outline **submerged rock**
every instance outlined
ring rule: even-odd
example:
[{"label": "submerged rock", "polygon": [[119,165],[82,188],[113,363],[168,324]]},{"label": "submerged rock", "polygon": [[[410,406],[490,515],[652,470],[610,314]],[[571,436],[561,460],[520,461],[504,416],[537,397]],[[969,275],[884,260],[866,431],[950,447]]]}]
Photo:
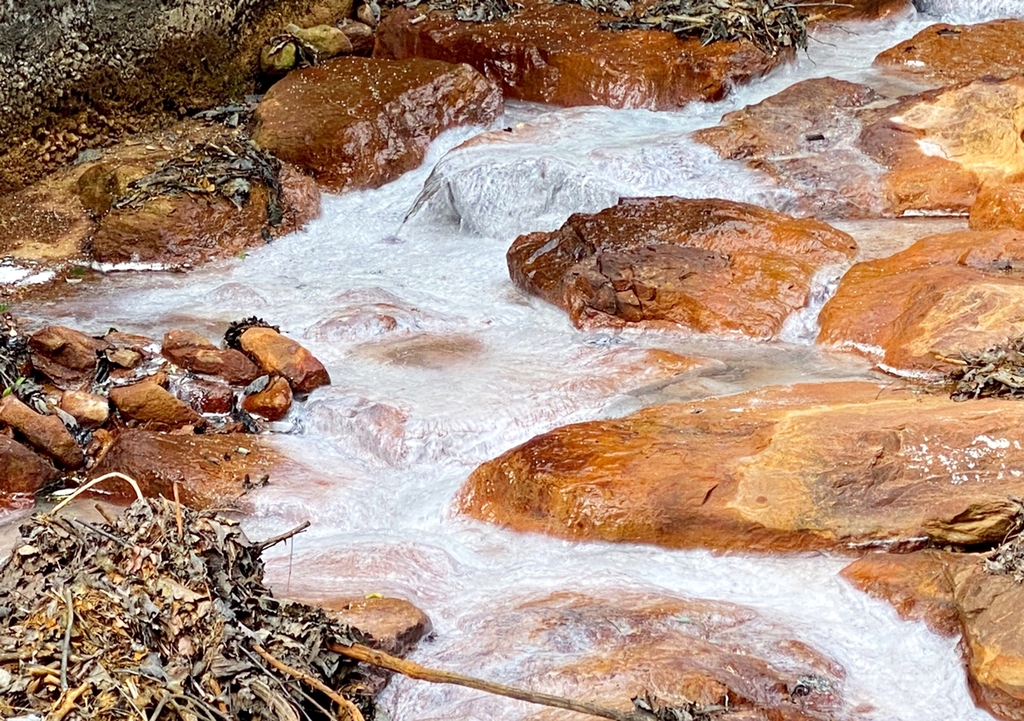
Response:
[{"label": "submerged rock", "polygon": [[890,71],[896,71],[924,81],[945,84],[976,80],[985,77],[1006,79],[1024,73],[1024,19],[1001,19],[973,25],[952,25],[942,23],[930,26],[909,39],[879,54],[873,63],[876,67]]},{"label": "submerged rock", "polygon": [[255,137],[261,147],[314,175],[318,182],[334,192],[377,187],[420,165],[432,140],[444,131],[460,125],[488,125],[502,113],[502,99],[498,89],[469,66],[418,59],[398,61],[349,57],[332,59],[324,64],[295,71],[272,87],[257,108],[258,127]]},{"label": "submerged rock", "polygon": [[928,541],[967,547],[1001,540],[1013,523],[1017,507],[1006,499],[1019,492],[1024,449],[1009,430],[1024,420],[1024,405],[1012,401],[982,400],[967,404],[870,383],[847,382],[767,388],[746,394],[650,408],[619,419],[569,425],[541,435],[479,467],[466,482],[455,503],[464,514],[521,531],[537,531],[575,539],[647,542],[666,546],[763,550],[826,548],[866,544],[914,546]]},{"label": "submerged rock", "polygon": [[460,22],[451,13],[431,12],[424,15],[420,9],[397,8],[386,15],[378,28],[375,55],[397,58],[422,57],[472,65],[500,87],[507,97],[564,106],[599,105],[620,108],[674,109],[696,100],[710,101],[724,98],[735,86],[761,76],[792,57],[792,51],[769,55],[748,42],[716,42],[704,46],[698,38],[681,39],[669,32],[642,30],[614,31],[600,28],[600,22],[614,18],[575,4],[524,0],[521,9],[508,19],[482,23]]},{"label": "submerged rock", "polygon": [[886,370],[899,373],[941,375],[960,363],[960,352],[977,353],[1024,334],[1024,320],[1016,309],[1024,300],[1024,278],[1019,270],[1024,262],[1024,232],[1013,230],[969,231],[926,237],[900,253],[855,265],[843,277],[834,296],[824,306],[819,316],[821,328],[817,341],[863,354],[882,364]]},{"label": "submerged rock", "polygon": [[[253,486],[258,486],[278,459],[253,436],[244,434],[190,435],[163,434],[145,430],[127,429],[121,433],[90,474],[94,478],[117,471],[136,480],[147,497],[174,498],[174,485],[178,484],[181,501],[197,509],[218,507],[234,501]],[[115,499],[122,500],[134,499],[134,493],[125,481],[109,480],[96,489]]]},{"label": "submerged rock", "polygon": [[819,221],[798,219],[750,205],[720,200],[698,200],[665,197],[624,199],[617,205],[593,215],[575,214],[556,232],[521,235],[507,253],[510,274],[517,286],[566,310],[575,325],[620,325],[642,321],[653,321],[705,333],[740,333],[762,339],[774,336],[791,313],[807,304],[812,276],[823,266],[848,262],[858,250],[853,238]]}]

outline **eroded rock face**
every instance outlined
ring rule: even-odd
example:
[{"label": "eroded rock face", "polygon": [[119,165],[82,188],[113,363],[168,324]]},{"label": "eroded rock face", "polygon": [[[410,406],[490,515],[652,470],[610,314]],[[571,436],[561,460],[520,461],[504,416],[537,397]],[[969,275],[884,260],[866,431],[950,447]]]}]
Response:
[{"label": "eroded rock face", "polygon": [[1004,184],[987,184],[982,186],[970,211],[969,226],[972,230],[981,230],[1010,228],[1024,231],[1024,182],[1017,181]]},{"label": "eroded rock face", "polygon": [[469,478],[456,501],[459,509],[470,516],[523,531],[538,531],[571,538],[645,542],[669,546],[766,550],[819,548],[868,543],[917,545],[923,541],[969,546],[1001,540],[1017,511],[1007,498],[1019,490],[1024,448],[1016,430],[1024,417],[1024,405],[992,400],[961,403],[867,383],[830,383],[767,388],[743,395],[653,407],[620,419],[568,425],[537,437],[480,466]]},{"label": "eroded rock face", "polygon": [[[223,505],[236,499],[270,471],[277,458],[253,436],[244,434],[192,435],[163,434],[145,430],[129,429],[122,432],[90,473],[93,478],[112,472],[120,472],[137,480],[146,496],[162,495],[173,499],[174,483],[178,484],[181,501],[199,509]],[[134,491],[123,481],[106,481],[99,489],[110,493],[114,499],[134,500]]]},{"label": "eroded rock face", "polygon": [[874,61],[875,66],[890,71],[894,71],[937,84],[946,84],[970,81],[985,77],[1008,78],[1024,73],[1024,21],[1017,19],[1002,19],[973,25],[951,25],[942,23],[930,26],[909,39],[879,54]]},{"label": "eroded rock face", "polygon": [[950,371],[962,352],[978,352],[1024,334],[1024,321],[1014,309],[1024,300],[1024,279],[1017,270],[1024,259],[1024,231],[1004,230],[943,234],[922,239],[903,252],[884,258],[854,265],[842,279],[837,290],[819,314],[821,330],[817,341],[864,354],[882,364],[886,370],[902,373],[935,374]]},{"label": "eroded rock face", "polygon": [[315,176],[316,180],[334,192],[377,187],[420,165],[430,142],[443,131],[461,125],[486,125],[499,117],[503,108],[500,90],[469,66],[419,59],[396,61],[348,57],[334,59],[317,66],[297,70],[272,87],[256,110],[259,126],[255,136],[258,145]]},{"label": "eroded rock face", "polygon": [[254,186],[247,201],[240,209],[224,197],[201,198],[188,195],[162,196],[147,201],[142,207],[113,210],[104,217],[92,239],[91,253],[94,259],[103,263],[120,263],[137,262],[178,266],[191,266],[214,259],[228,257],[266,242],[264,234],[278,236],[299,228],[320,214],[319,194],[313,179],[285,165],[280,176],[281,190],[280,204],[283,215],[280,223],[272,223],[268,211],[269,189],[261,185]]},{"label": "eroded rock face", "polygon": [[811,278],[822,266],[847,262],[856,253],[856,242],[849,236],[817,220],[800,220],[750,205],[718,200],[694,200],[664,197],[621,200],[618,205],[593,215],[575,214],[554,233],[533,233],[518,238],[507,253],[510,273],[517,286],[567,310],[575,325],[620,325],[642,321],[662,322],[704,333],[739,333],[765,339],[777,333],[788,314],[806,305]]},{"label": "eroded rock face", "polygon": [[459,22],[449,13],[431,12],[421,21],[420,11],[401,8],[391,11],[378,26],[375,56],[397,58],[424,57],[455,63],[467,62],[499,86],[507,97],[564,106],[601,105],[618,108],[673,109],[697,100],[718,100],[728,94],[733,87],[763,75],[792,56],[792,52],[769,56],[748,42],[718,42],[703,46],[699,39],[678,39],[670,32],[635,30],[619,32],[601,29],[598,24],[608,17],[573,4],[548,3],[541,0],[524,0],[523,9],[507,20],[482,23]]},{"label": "eroded rock face", "polygon": [[242,334],[239,342],[242,350],[253,358],[266,373],[281,375],[286,379],[294,391],[305,394],[310,392],[316,388],[330,383],[330,378],[324,366],[306,349],[296,342],[267,327],[251,327]]},{"label": "eroded rock face", "polygon": [[800,195],[800,211],[840,217],[898,216],[918,212],[963,214],[969,211],[982,184],[1010,183],[1024,171],[1024,117],[1016,111],[1024,101],[1024,79],[1017,77],[1005,80],[984,79],[891,100],[884,99],[869,88],[828,78],[803,81],[759,104],[726,115],[721,126],[696,132],[695,138],[712,146],[725,158],[743,160]]}]

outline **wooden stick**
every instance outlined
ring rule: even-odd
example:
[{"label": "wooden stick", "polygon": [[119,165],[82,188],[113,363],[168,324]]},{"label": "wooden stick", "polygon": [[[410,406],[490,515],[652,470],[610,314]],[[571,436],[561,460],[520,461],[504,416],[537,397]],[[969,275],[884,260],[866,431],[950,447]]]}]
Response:
[{"label": "wooden stick", "polygon": [[182,516],[178,485],[177,480],[173,484],[173,495],[175,503],[175,512],[177,529],[179,537],[179,540],[184,541]]},{"label": "wooden stick", "polygon": [[50,715],[47,717],[48,721],[61,721],[68,713],[74,709],[78,697],[84,694],[87,690],[91,688],[91,683],[87,681],[75,689],[67,691],[62,694],[63,700],[59,707],[52,711]]},{"label": "wooden stick", "polygon": [[304,531],[310,526],[310,522],[307,520],[295,528],[282,534],[278,535],[259,543],[255,544],[257,550],[261,552]]},{"label": "wooden stick", "polygon": [[65,587],[63,597],[67,607],[66,622],[66,626],[62,646],[62,651],[60,671],[60,681],[62,691],[67,691],[69,687],[67,680],[67,672],[70,649],[71,635],[74,618],[73,598],[70,588]]},{"label": "wooden stick", "polygon": [[119,472],[111,472],[91,480],[78,488],[59,503],[49,513],[54,514],[69,503],[75,498],[92,487],[105,480],[112,478],[116,478],[128,482],[136,493],[138,500],[143,498],[143,494],[137,482],[132,478]]},{"label": "wooden stick", "polygon": [[329,650],[347,657],[393,671],[414,679],[435,683],[458,685],[535,704],[558,708],[618,721],[650,721],[655,717],[639,711],[625,712],[593,704],[542,693],[533,692],[452,672],[430,669],[420,665],[359,644],[349,646],[328,640],[327,645]]},{"label": "wooden stick", "polygon": [[274,668],[307,684],[328,696],[347,712],[351,721],[365,721],[359,709],[350,701],[331,689],[315,678],[278,660],[258,644],[253,644],[253,650]]}]

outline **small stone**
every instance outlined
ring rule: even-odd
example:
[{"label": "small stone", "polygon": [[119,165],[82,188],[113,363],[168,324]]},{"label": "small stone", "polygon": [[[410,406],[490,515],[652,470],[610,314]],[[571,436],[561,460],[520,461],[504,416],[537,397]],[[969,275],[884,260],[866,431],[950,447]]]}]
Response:
[{"label": "small stone", "polygon": [[105,424],[109,416],[109,403],[106,398],[86,391],[68,390],[63,393],[61,397],[59,407],[74,418],[82,428],[95,429]]},{"label": "small stone", "polygon": [[190,371],[219,377],[234,385],[246,385],[261,375],[260,369],[251,360],[238,350],[232,349],[220,349],[200,334],[185,330],[173,330],[164,335],[162,353],[168,360],[185,369]]},{"label": "small stone", "polygon": [[349,19],[345,19],[339,26],[341,30],[346,36],[352,46],[352,54],[369,57],[373,52],[375,33],[373,27],[361,22]]},{"label": "small stone", "polygon": [[141,382],[111,390],[110,399],[121,414],[127,419],[135,421],[147,429],[169,431],[188,426],[198,427],[206,424],[205,420],[185,403],[151,380]]},{"label": "small stone", "polygon": [[320,25],[305,29],[297,28],[293,31],[294,35],[316,51],[319,59],[325,59],[339,55],[351,53],[353,46],[346,34],[339,28],[328,25]]},{"label": "small stone", "polygon": [[61,421],[55,416],[45,416],[34,411],[12,394],[0,400],[0,422],[10,426],[19,436],[24,438],[32,447],[54,459],[60,466],[67,470],[76,470],[84,464],[84,456],[81,450]]},{"label": "small stone", "polygon": [[258,415],[270,421],[276,421],[285,417],[290,409],[293,398],[291,388],[286,380],[279,376],[275,376],[269,383],[266,388],[261,391],[245,397],[242,401],[242,406],[244,410],[252,414]]},{"label": "small stone", "polygon": [[262,48],[260,55],[260,69],[265,75],[276,76],[284,75],[297,66],[298,58],[297,48],[294,42],[288,42],[279,47],[267,45]]},{"label": "small stone", "polygon": [[230,386],[221,381],[212,381],[195,378],[186,378],[174,385],[173,389],[176,396],[199,413],[207,414],[229,414],[233,405],[234,393]]},{"label": "small stone", "polygon": [[330,384],[330,378],[326,369],[312,354],[298,343],[287,338],[271,328],[263,327],[251,327],[242,334],[239,341],[242,350],[255,359],[265,372],[282,376],[288,381],[294,391],[301,393],[308,393],[320,386]]}]

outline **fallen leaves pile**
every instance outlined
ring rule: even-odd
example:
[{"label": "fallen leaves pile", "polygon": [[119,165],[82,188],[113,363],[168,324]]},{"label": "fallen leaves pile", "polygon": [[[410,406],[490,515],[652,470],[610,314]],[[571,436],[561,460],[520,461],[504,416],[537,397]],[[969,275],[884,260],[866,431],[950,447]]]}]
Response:
[{"label": "fallen leaves pile", "polygon": [[959,359],[944,359],[958,365],[951,373],[949,379],[953,386],[951,398],[956,401],[990,397],[1009,397],[1020,398],[1024,397],[1024,337],[1006,342],[1008,343],[978,353],[962,354]]},{"label": "fallen leaves pile", "polygon": [[162,499],[139,499],[117,518],[100,524],[39,513],[21,527],[22,539],[0,572],[0,717],[45,717],[50,721],[81,719],[303,721],[374,718],[373,700],[363,692],[354,662],[326,649],[329,641],[347,646],[364,640],[360,632],[331,619],[320,609],[275,599],[263,583],[262,545],[250,542],[234,521],[209,512],[198,512]]}]

